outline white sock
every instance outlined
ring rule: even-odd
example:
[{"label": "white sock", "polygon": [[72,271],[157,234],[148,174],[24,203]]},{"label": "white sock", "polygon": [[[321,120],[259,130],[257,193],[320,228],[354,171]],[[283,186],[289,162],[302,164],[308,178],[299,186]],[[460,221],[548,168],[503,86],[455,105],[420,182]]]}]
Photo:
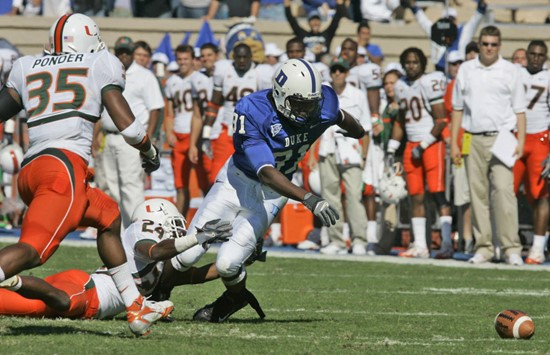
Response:
[{"label": "white sock", "polygon": [[112,278],[127,308],[140,296],[140,294],[135,284],[128,265],[129,264],[125,263],[118,266],[107,270]]},{"label": "white sock", "polygon": [[377,230],[377,222],[375,221],[368,221],[367,224],[366,234],[367,242],[370,243],[378,243]]},{"label": "white sock", "polygon": [[344,240],[350,240],[350,228],[348,223],[346,221],[343,225],[343,227],[342,236]]},{"label": "white sock", "polygon": [[543,253],[546,242],[546,236],[538,235],[534,235],[533,242],[533,246],[532,244],[533,249],[539,251]]},{"label": "white sock", "polygon": [[0,266],[0,282],[4,281],[5,279],[5,274],[2,268]]},{"label": "white sock", "polygon": [[281,224],[279,223],[272,223],[271,227],[270,228],[270,235],[274,244],[279,245],[283,244],[282,243],[281,232]]},{"label": "white sock", "polygon": [[421,249],[427,249],[426,236],[425,228],[426,228],[426,217],[414,217],[410,220],[412,221],[412,226],[414,238],[414,246]]},{"label": "white sock", "polygon": [[453,243],[452,242],[451,236],[452,224],[452,217],[450,216],[440,216],[439,219],[441,231],[442,241],[442,246],[448,247],[452,248]]}]

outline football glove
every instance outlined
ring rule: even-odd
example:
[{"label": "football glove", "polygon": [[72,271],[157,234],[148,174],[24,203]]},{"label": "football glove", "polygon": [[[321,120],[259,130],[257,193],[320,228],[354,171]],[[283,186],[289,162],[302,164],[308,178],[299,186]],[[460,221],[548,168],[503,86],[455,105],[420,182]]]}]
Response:
[{"label": "football glove", "polygon": [[387,151],[384,161],[384,163],[386,167],[390,167],[390,168],[394,165],[395,161],[395,158],[394,153],[388,152]]},{"label": "football glove", "polygon": [[202,152],[210,159],[213,159],[213,152],[210,139],[203,139],[201,147]]},{"label": "football glove", "polygon": [[417,145],[412,151],[412,158],[415,160],[420,160],[425,149],[420,145]]},{"label": "football glove", "polygon": [[228,240],[232,235],[232,224],[228,221],[221,221],[220,219],[217,219],[206,222],[202,228],[196,227],[197,232],[196,237],[199,245],[210,244],[218,242],[224,242]]},{"label": "football glove", "polygon": [[307,193],[304,197],[304,199],[302,202],[314,215],[320,219],[324,226],[329,227],[332,225],[334,225],[339,218],[338,212],[325,200],[320,197],[315,195],[311,193]]},{"label": "football glove", "polygon": [[150,173],[157,170],[160,166],[159,150],[158,149],[155,145],[152,145],[153,148],[155,152],[155,154],[153,158],[149,158],[142,153],[140,153],[141,160],[142,164],[141,164],[146,173]]},{"label": "football glove", "polygon": [[543,168],[542,172],[541,170],[540,178],[542,179],[546,179],[550,177],[550,154],[541,164],[541,165]]}]

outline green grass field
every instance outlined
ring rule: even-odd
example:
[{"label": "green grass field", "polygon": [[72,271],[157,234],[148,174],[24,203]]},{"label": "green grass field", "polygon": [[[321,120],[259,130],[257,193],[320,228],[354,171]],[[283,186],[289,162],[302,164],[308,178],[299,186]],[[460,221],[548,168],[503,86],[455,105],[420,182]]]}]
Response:
[{"label": "green grass field", "polygon": [[[202,285],[181,287],[173,292],[175,322],[157,324],[148,338],[136,339],[130,333],[123,318],[108,321],[54,320],[0,317],[0,354],[74,354],[87,353],[104,354],[123,353],[127,354],[298,353],[376,353],[429,354],[550,353],[549,273],[519,270],[489,270],[420,265],[402,265],[387,263],[297,259],[272,257],[268,256],[268,262],[255,264],[249,268],[248,284],[262,305],[268,317],[261,322],[249,306],[235,314],[224,324],[200,324],[189,321],[194,310],[215,299],[224,289],[218,280]],[[529,341],[503,340],[498,337],[492,324],[497,312],[507,308],[525,310],[536,322],[536,335]],[[99,263],[95,249],[63,246],[46,265],[32,271],[35,276],[45,276],[67,268],[78,268],[91,272]],[[207,254],[205,262],[213,260],[213,255]]]}]

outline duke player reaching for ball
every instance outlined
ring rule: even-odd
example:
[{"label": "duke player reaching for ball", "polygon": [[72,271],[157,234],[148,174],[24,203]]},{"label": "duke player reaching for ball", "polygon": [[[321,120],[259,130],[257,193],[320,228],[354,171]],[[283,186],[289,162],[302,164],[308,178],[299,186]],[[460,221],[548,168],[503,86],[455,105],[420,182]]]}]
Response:
[{"label": "duke player reaching for ball", "polygon": [[142,165],[147,173],[159,168],[158,149],[152,145],[143,127],[134,117],[122,94],[125,84],[125,76],[122,63],[105,49],[96,24],[89,17],[79,14],[61,16],[50,28],[51,54],[41,57],[25,56],[15,62],[7,83],[0,91],[0,121],[6,121],[23,109],[26,111],[30,145],[18,177],[18,187],[21,197],[28,207],[23,223],[19,242],[0,250],[0,281],[8,284],[20,280],[12,277],[25,270],[39,266],[47,261],[67,234],[80,226],[91,226],[98,229],[98,251],[124,301],[130,330],[137,335],[147,334],[152,323],[162,316],[153,302],[146,301],[140,294],[133,281],[120,239],[120,214],[117,204],[100,190],[89,186],[87,182],[88,172],[87,167],[91,152],[93,128],[105,106],[125,140],[141,152]]},{"label": "duke player reaching for ball", "polygon": [[[346,135],[359,139],[366,133],[355,118],[339,108],[337,95],[332,88],[321,84],[321,77],[315,68],[304,59],[290,59],[279,67],[273,77],[273,88],[256,92],[241,99],[236,105],[233,123],[233,139],[235,152],[217,176],[216,181],[191,222],[190,229],[216,218],[232,221],[233,235],[228,241],[222,244],[217,254],[216,267],[227,290],[214,302],[198,310],[192,319],[199,321],[222,322],[232,314],[250,303],[263,319],[264,315],[255,298],[246,288],[246,277],[245,262],[255,252],[257,243],[261,241],[267,229],[289,198],[302,202],[327,227],[334,225],[339,216],[335,210],[323,199],[293,184],[291,180],[299,162],[312,144],[329,127],[336,124],[341,127]],[[184,270],[197,262],[206,251],[202,246],[196,246],[172,259],[172,266],[177,270]]]}]

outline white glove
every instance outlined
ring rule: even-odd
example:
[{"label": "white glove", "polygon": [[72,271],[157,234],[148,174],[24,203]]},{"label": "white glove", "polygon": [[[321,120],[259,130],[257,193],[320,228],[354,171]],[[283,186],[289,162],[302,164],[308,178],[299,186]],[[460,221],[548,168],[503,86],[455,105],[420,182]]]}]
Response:
[{"label": "white glove", "polygon": [[232,224],[228,221],[221,221],[220,219],[217,219],[206,222],[202,228],[195,227],[197,231],[196,236],[199,245],[210,244],[218,242],[224,242],[228,240],[232,235]]},{"label": "white glove", "polygon": [[203,139],[201,148],[202,152],[210,159],[213,159],[213,153],[210,139]]}]

